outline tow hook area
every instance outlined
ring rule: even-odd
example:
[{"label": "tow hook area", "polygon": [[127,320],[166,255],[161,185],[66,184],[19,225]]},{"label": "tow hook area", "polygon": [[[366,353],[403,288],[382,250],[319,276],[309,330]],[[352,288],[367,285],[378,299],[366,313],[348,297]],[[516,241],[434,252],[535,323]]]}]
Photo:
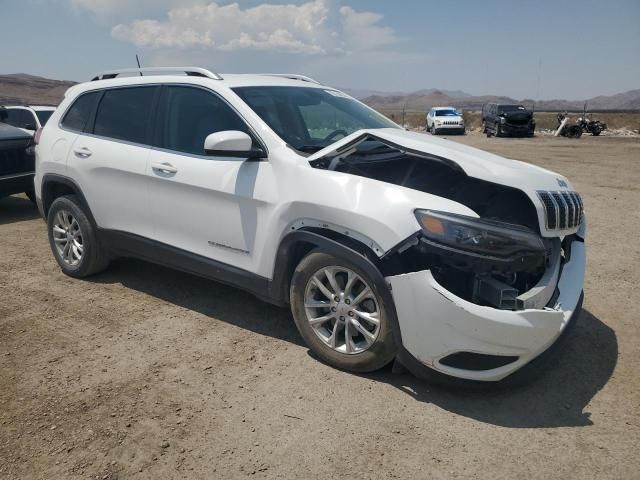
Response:
[{"label": "tow hook area", "polygon": [[478,301],[495,307],[500,309],[509,310],[515,310],[517,307],[517,298],[519,294],[518,290],[514,288],[510,285],[492,277],[487,276],[483,277],[477,277],[475,281],[473,297]]}]

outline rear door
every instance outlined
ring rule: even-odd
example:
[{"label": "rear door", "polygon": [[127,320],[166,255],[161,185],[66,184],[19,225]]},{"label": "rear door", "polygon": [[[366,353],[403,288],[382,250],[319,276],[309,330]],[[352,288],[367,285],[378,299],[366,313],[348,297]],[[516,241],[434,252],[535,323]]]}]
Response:
[{"label": "rear door", "polygon": [[148,185],[146,173],[150,149],[153,118],[160,87],[153,85],[114,88],[103,91],[94,116],[90,122],[90,126],[75,140],[68,161],[69,175],[79,183],[97,223],[100,228],[149,237],[152,231],[152,223],[149,215],[147,191]]}]

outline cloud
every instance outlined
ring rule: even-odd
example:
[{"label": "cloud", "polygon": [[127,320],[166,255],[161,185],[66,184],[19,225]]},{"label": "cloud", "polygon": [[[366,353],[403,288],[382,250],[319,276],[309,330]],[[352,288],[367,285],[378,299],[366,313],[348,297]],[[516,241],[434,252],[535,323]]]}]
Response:
[{"label": "cloud", "polygon": [[[197,49],[216,50],[224,52],[244,50],[284,52],[293,54],[314,55],[326,54],[337,55],[349,52],[379,49],[395,43],[397,39],[392,29],[381,24],[384,16],[370,12],[359,12],[349,7],[341,7],[334,16],[324,0],[312,0],[299,5],[263,3],[253,7],[242,9],[238,3],[225,5],[199,3],[177,6],[169,9],[165,20],[143,19],[117,25],[112,28],[112,36],[119,40],[146,48]],[[71,0],[75,2],[108,3],[123,0]]]},{"label": "cloud", "polygon": [[352,7],[344,6],[339,10],[343,27],[343,40],[349,51],[358,51],[375,50],[397,42],[398,40],[392,28],[379,25],[384,17],[380,14],[369,12],[357,12]]}]

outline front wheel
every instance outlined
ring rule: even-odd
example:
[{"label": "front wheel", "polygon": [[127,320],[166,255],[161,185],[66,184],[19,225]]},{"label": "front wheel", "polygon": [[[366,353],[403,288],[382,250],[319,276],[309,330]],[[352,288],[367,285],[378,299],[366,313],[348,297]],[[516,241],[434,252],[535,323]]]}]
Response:
[{"label": "front wheel", "polygon": [[432,135],[437,135],[437,132],[436,127],[434,122],[431,127],[431,131],[430,131]]},{"label": "front wheel", "polygon": [[320,359],[337,368],[355,372],[368,372],[380,369],[392,361],[396,354],[396,347],[393,339],[387,306],[382,302],[382,289],[388,288],[383,280],[373,280],[353,263],[346,259],[316,250],[305,257],[296,268],[291,282],[290,295],[292,313],[298,330],[309,347]]},{"label": "front wheel", "polygon": [[500,137],[502,136],[502,132],[500,123],[496,123],[495,126],[495,135],[496,137]]}]

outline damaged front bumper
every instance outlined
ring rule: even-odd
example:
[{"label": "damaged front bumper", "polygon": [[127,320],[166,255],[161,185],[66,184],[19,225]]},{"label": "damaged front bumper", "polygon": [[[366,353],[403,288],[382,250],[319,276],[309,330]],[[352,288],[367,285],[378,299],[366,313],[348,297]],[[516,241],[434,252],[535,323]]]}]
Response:
[{"label": "damaged front bumper", "polygon": [[[550,276],[554,284],[541,289],[529,297],[527,305],[537,305],[520,310],[504,310],[476,304],[455,295],[439,284],[429,270],[390,276],[386,278],[391,286],[398,319],[403,351],[410,356],[413,364],[429,368],[450,376],[476,381],[498,381],[518,370],[550,347],[580,311],[586,259],[584,230],[571,241],[569,257],[563,261],[560,273]],[[549,299],[549,287],[560,293],[552,296],[550,302],[539,309],[537,300],[544,298]]]}]

